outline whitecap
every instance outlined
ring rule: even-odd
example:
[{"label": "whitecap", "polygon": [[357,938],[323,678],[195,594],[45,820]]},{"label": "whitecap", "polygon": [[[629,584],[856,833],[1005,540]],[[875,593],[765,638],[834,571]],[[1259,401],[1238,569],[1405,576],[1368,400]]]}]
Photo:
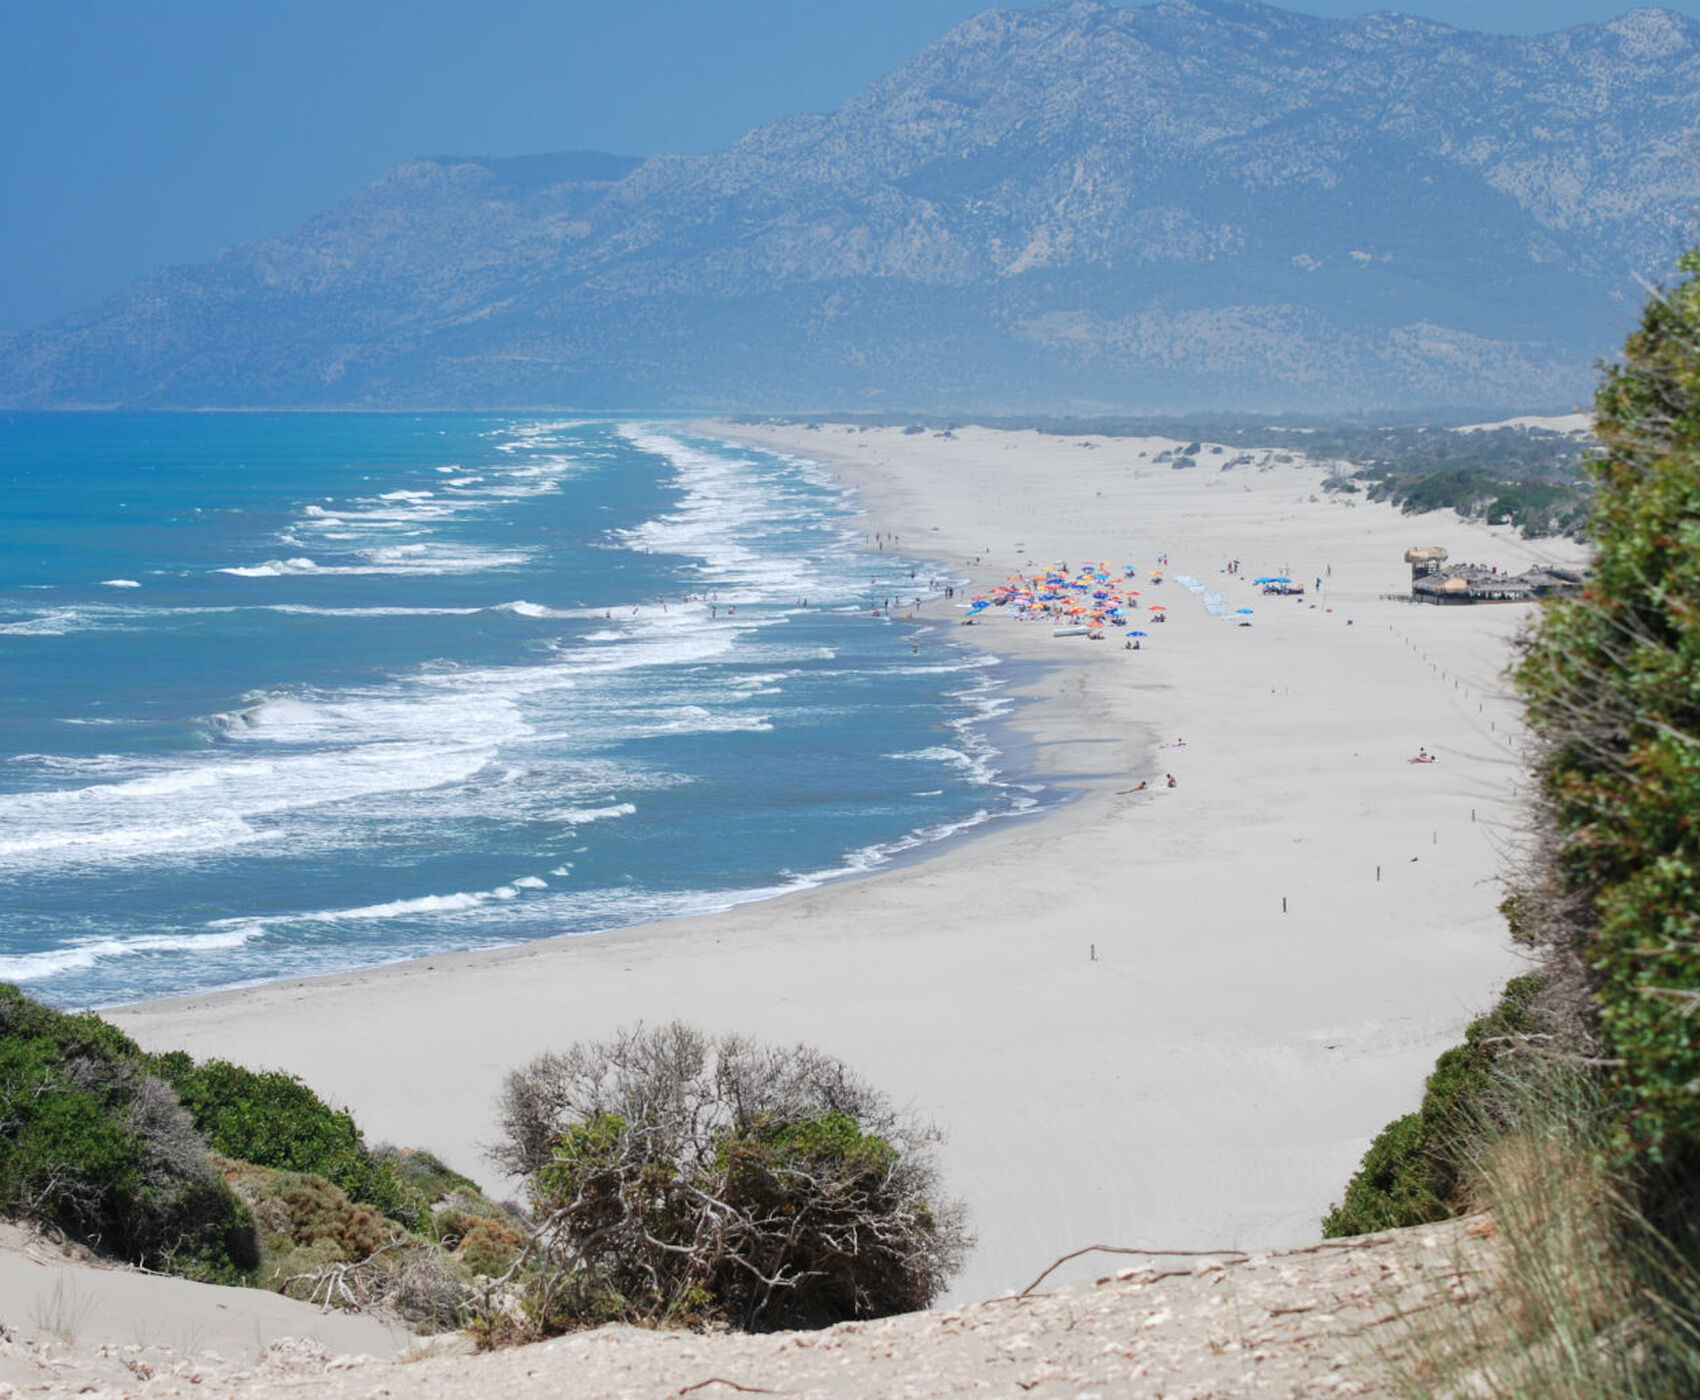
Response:
[{"label": "whitecap", "polygon": [[578,613],[556,609],[522,600],[517,600],[494,606],[493,611],[506,611],[519,616],[537,619],[563,619],[582,615]]},{"label": "whitecap", "polygon": [[[518,898],[521,880],[489,890],[431,894],[404,898],[358,907],[236,918],[216,921],[213,927],[243,927],[258,925],[270,928],[303,923],[322,924],[385,921],[423,915],[461,914],[477,910],[494,903],[505,903]],[[526,888],[545,887],[540,883]]]},{"label": "whitecap", "polygon": [[87,970],[101,961],[152,952],[187,952],[196,954],[226,950],[241,946],[265,931],[256,925],[249,924],[214,933],[175,935],[145,935],[122,938],[101,938],[78,941],[53,949],[11,956],[0,956],[0,982],[26,983],[45,980],[71,972]]},{"label": "whitecap", "polygon": [[942,746],[934,746],[923,749],[909,752],[892,753],[883,756],[890,759],[948,763],[961,767],[971,766],[973,761],[968,755],[960,751]]},{"label": "whitecap", "polygon": [[230,566],[219,568],[216,572],[239,577],[276,577],[292,574],[316,571],[318,567],[312,559],[303,557],[284,560],[271,560],[259,565],[249,566]]},{"label": "whitecap", "polygon": [[621,803],[592,808],[563,809],[546,814],[544,819],[576,826],[631,815],[638,809],[632,803]]}]

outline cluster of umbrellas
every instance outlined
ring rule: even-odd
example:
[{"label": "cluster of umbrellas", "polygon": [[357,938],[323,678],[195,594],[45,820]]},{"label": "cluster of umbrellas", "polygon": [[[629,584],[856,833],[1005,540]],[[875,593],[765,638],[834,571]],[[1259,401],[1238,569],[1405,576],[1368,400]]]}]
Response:
[{"label": "cluster of umbrellas", "polygon": [[[1140,591],[1130,585],[1137,572],[1131,566],[1118,571],[1108,560],[1071,571],[1064,563],[1032,575],[1012,574],[1003,582],[974,597],[967,607],[970,620],[990,607],[1008,607],[1020,619],[1101,627],[1129,628],[1129,612],[1140,608]],[[1149,604],[1145,611],[1162,614],[1164,604]],[[1151,570],[1149,577],[1156,583],[1162,582],[1161,570]],[[1143,631],[1129,630],[1127,636],[1144,637]]]}]

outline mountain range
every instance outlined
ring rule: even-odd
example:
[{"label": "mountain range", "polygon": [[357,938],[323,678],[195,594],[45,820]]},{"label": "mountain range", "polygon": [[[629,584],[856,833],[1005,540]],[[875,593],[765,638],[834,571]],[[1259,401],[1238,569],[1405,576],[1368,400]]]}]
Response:
[{"label": "mountain range", "polygon": [[595,153],[411,160],[285,234],[235,247],[203,264],[162,269],[87,310],[0,340],[0,407],[523,407],[1090,412],[1225,409],[1354,413],[1456,406],[1521,409],[1579,404],[1646,293],[1695,237],[1700,198],[1700,24],[1657,8],[1529,39],[1474,33],[1395,14],[1323,20],[1247,0],[1176,0],[1140,7],[1069,0],[1036,9],[990,10],[958,26],[834,112],[777,119],[715,154],[634,159]]}]

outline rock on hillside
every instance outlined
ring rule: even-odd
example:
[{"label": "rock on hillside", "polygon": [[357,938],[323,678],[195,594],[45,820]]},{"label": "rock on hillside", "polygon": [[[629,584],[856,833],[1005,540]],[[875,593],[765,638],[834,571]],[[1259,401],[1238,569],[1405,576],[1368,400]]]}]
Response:
[{"label": "rock on hillside", "polygon": [[1322,20],[1247,0],[1176,0],[1135,8],[1066,0],[1040,9],[988,11],[953,30],[834,113],[776,120],[717,154],[634,161],[582,153],[511,160],[435,159],[412,161],[286,235],[232,249],[206,265],[162,270],[96,307],[0,345],[0,403],[14,406],[131,405],[904,407],[962,409],[1566,407],[1590,393],[1594,361],[1617,345],[1649,278],[1661,278],[1690,239],[1700,183],[1691,147],[1700,121],[1700,25],[1656,8],[1531,39],[1470,33],[1394,14]]}]

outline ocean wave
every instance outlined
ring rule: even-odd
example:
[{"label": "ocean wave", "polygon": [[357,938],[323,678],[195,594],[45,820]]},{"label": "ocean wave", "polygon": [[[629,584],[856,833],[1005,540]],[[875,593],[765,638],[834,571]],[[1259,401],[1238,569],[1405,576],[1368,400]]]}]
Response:
[{"label": "ocean wave", "polygon": [[103,961],[153,952],[168,952],[202,954],[238,948],[264,932],[259,926],[249,925],[211,933],[175,935],[145,935],[77,941],[52,949],[31,953],[0,957],[0,982],[27,983],[46,980],[72,972],[86,970]]},{"label": "ocean wave", "polygon": [[544,889],[548,884],[533,875],[486,890],[414,896],[364,906],[262,915],[250,915],[215,921],[215,928],[264,928],[269,930],[296,924],[337,924],[353,922],[379,922],[425,915],[450,915],[467,913],[495,905],[505,905],[521,897],[521,889]]},{"label": "ocean wave", "polygon": [[947,763],[966,768],[972,765],[973,761],[969,755],[958,750],[942,746],[934,746],[910,752],[897,752],[884,755],[887,759]]},{"label": "ocean wave", "polygon": [[4,834],[9,824],[0,810],[0,864],[17,865],[111,863],[179,856],[187,852],[230,848],[275,838],[275,833],[261,832],[240,818],[214,818],[182,822],[116,823],[76,826],[52,826],[9,837]]},{"label": "ocean wave", "polygon": [[827,879],[866,874],[887,864],[900,855],[928,845],[932,845],[995,820],[1002,814],[982,808],[965,817],[916,829],[894,840],[871,844],[848,854],[839,869],[821,872],[810,878],[814,884],[824,883]]},{"label": "ocean wave", "polygon": [[310,573],[316,571],[319,566],[310,558],[298,557],[286,560],[272,560],[255,566],[229,566],[218,568],[216,572],[238,577],[254,578],[263,577],[278,577],[290,574]]},{"label": "ocean wave", "polygon": [[517,600],[493,606],[492,611],[505,611],[520,616],[537,619],[564,619],[584,616],[586,610],[565,610],[552,608],[522,600]]},{"label": "ocean wave", "polygon": [[815,494],[806,499],[782,482],[765,479],[750,457],[705,451],[668,434],[627,423],[619,431],[635,447],[670,463],[682,498],[675,509],[622,533],[629,546],[699,559],[698,575],[728,603],[779,602],[807,598],[820,603],[845,601],[848,579],[829,576],[809,554],[794,547],[768,554],[749,543],[776,531],[837,531],[819,516],[823,503]]},{"label": "ocean wave", "polygon": [[465,616],[485,611],[482,607],[421,607],[399,606],[339,607],[318,607],[301,604],[263,604],[254,606],[255,610],[301,615],[336,617]]},{"label": "ocean wave", "polygon": [[517,567],[530,562],[535,552],[528,549],[477,549],[461,546],[414,545],[380,547],[357,554],[365,562],[349,564],[322,564],[307,556],[269,560],[257,565],[220,567],[215,572],[242,578],[269,578],[307,575],[324,577],[339,576],[468,574]]},{"label": "ocean wave", "polygon": [[764,715],[718,714],[698,706],[686,706],[674,712],[670,718],[660,719],[647,726],[639,725],[640,732],[652,734],[679,734],[757,732],[771,732],[773,728],[771,717]]},{"label": "ocean wave", "polygon": [[19,636],[63,636],[86,625],[85,616],[79,609],[66,607],[51,609],[36,615],[0,624],[0,635]]},{"label": "ocean wave", "polygon": [[[319,704],[285,696],[270,698],[241,711],[215,717],[215,727],[230,744],[265,745],[268,751],[252,758],[229,758],[229,749],[187,762],[131,760],[128,773],[111,773],[112,781],[0,795],[0,862],[10,867],[149,859],[192,860],[230,847],[281,839],[280,820],[289,814],[385,796],[417,794],[468,782],[496,758],[502,737],[525,733],[524,722],[502,703],[410,707],[405,701]],[[456,728],[475,713],[499,732]]]},{"label": "ocean wave", "polygon": [[547,820],[578,826],[633,815],[638,810],[634,804],[623,802],[604,806],[589,808],[564,809],[543,814]]}]

